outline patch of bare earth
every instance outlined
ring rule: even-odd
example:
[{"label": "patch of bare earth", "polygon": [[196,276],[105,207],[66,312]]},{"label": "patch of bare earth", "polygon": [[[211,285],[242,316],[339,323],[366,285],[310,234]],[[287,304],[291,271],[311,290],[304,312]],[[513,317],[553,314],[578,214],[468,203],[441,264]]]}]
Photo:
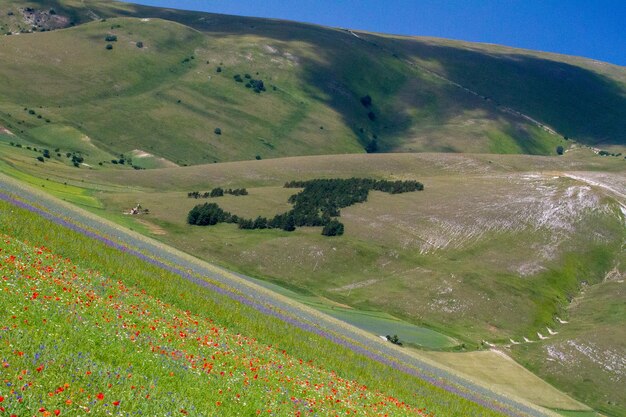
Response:
[{"label": "patch of bare earth", "polygon": [[40,29],[51,30],[65,28],[70,26],[70,20],[68,17],[57,14],[54,9],[40,10],[28,7],[20,10],[22,14],[24,22],[35,28]]},{"label": "patch of bare earth", "polygon": [[149,153],[139,149],[136,149],[131,152],[132,157],[141,159],[142,158],[153,158],[159,162],[160,167],[169,168],[178,167],[178,165],[173,162],[161,157],[157,157]]},{"label": "patch of bare earth", "polygon": [[147,228],[151,234],[158,235],[166,235],[167,233],[164,229],[157,225],[148,221],[141,219],[136,218],[135,220],[139,223]]},{"label": "patch of bare earth", "polygon": [[4,134],[8,135],[13,136],[15,135],[9,130],[1,125],[0,126],[0,134]]}]

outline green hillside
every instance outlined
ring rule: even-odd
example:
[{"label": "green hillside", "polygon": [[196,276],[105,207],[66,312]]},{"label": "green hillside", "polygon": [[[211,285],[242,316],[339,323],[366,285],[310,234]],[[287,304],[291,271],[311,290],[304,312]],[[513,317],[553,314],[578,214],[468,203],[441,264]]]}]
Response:
[{"label": "green hillside", "polygon": [[0,412],[7,415],[139,415],[220,415],[245,416],[263,414],[279,416],[355,414],[373,416],[393,415],[404,416],[497,416],[501,414],[380,364],[312,333],[301,330],[205,288],[182,289],[186,284],[180,276],[46,220],[39,216],[1,201],[0,273],[2,278],[0,297],[0,318],[3,323],[0,348],[3,384],[0,388]]},{"label": "green hillside", "polygon": [[[482,386],[569,416],[626,416],[626,381],[624,279],[626,228],[626,68],[581,58],[450,40],[377,34],[283,21],[154,8],[103,0],[0,0],[0,173],[118,224],[156,240],[166,254],[174,248],[200,261],[227,268],[277,297],[357,327],[359,334],[403,356],[438,362]],[[223,372],[238,375],[244,354],[265,363],[265,385],[241,387],[247,414],[256,414],[260,403],[282,415],[298,411],[306,394],[296,382],[305,373],[327,388],[339,378],[372,388],[359,399],[366,408],[387,396],[409,405],[406,414],[485,415],[488,411],[323,339],[258,315],[258,311],[191,285],[181,278],[0,202],[0,266],[5,284],[0,287],[0,316],[19,306],[22,331],[0,336],[0,358],[27,370],[36,389],[23,405],[15,393],[0,387],[0,395],[17,411],[31,410],[38,400],[46,411],[78,412],[46,392],[61,387],[72,392],[74,405],[113,414],[140,412],[158,415],[170,400],[130,406],[138,391],[129,392],[129,381],[111,383],[111,374],[126,368],[117,358],[140,346],[133,360],[143,381],[141,395],[173,396],[188,410],[240,405],[227,381],[214,384],[228,399],[210,395],[211,404],[203,404],[206,375],[193,370],[211,351],[153,331],[143,315],[134,322],[141,334],[128,331],[129,318],[100,322],[110,308],[135,312],[134,294],[145,310],[159,312],[159,324],[210,334],[209,318],[223,326]],[[235,219],[271,219],[292,209],[297,189],[283,186],[290,181],[351,178],[422,183],[424,191],[396,193],[368,190],[364,202],[340,205],[340,215],[330,214],[339,197],[320,194],[301,205],[324,221],[338,220],[345,228],[341,236],[322,236],[322,227],[244,229],[235,224],[189,225],[188,212],[197,204],[214,203]],[[53,303],[54,286],[70,269],[78,273],[67,285],[94,303],[79,317],[63,320],[64,305]],[[68,334],[67,349],[45,349],[44,374],[34,368],[35,345],[25,347],[31,339],[49,346],[51,334],[28,324],[43,318]],[[96,357],[81,357],[73,374],[63,365],[76,356],[86,333],[93,352],[113,339],[112,350]],[[321,416],[331,393],[342,401],[332,411],[348,412],[356,394],[348,389],[341,393],[323,391],[314,400]],[[247,190],[245,194],[195,198],[217,187]],[[13,279],[20,266],[38,282]],[[237,351],[241,335],[258,340]],[[277,364],[293,372],[277,377],[271,367]],[[183,315],[199,323],[175,323],[169,318]],[[82,374],[91,364],[99,372],[96,379]],[[389,344],[385,335],[397,335],[403,347]],[[259,353],[268,344],[288,351],[284,357],[274,349]],[[322,366],[304,368],[296,357]],[[89,383],[102,389],[75,392]],[[98,322],[99,335],[83,325]],[[185,374],[180,383],[169,372]],[[63,378],[77,379],[66,388]],[[175,358],[161,354],[171,348]]]},{"label": "green hillside", "polygon": [[[493,347],[517,360],[575,398],[609,416],[620,416],[625,399],[619,387],[606,382],[611,378],[621,378],[622,366],[607,373],[604,361],[616,358],[623,362],[624,305],[619,303],[619,290],[607,293],[613,298],[604,302],[601,297],[608,279],[619,287],[624,275],[624,158],[598,155],[587,149],[572,150],[560,158],[517,155],[407,154],[347,155],[287,158],[135,171],[121,168],[76,169],[57,157],[40,164],[33,158],[40,153],[2,143],[2,171],[64,199],[198,257],[260,279],[259,284],[375,334],[397,334],[406,347],[453,352],[484,351]],[[240,230],[233,223],[204,227],[187,225],[187,212],[198,203],[211,202],[236,215],[248,218],[275,216],[292,208],[287,199],[297,191],[282,187],[288,180],[351,177],[420,181],[426,186],[422,192],[391,195],[372,191],[366,202],[341,209],[340,221],[346,226],[344,236],[330,238],[319,235],[321,228],[302,227],[291,233],[280,230]],[[207,191],[215,187],[247,189],[248,195],[199,200],[186,196],[190,191]],[[493,370],[473,369],[473,376],[510,387],[495,365]],[[568,343],[584,346],[591,338],[602,361],[591,360]],[[555,395],[527,395],[537,405],[558,408]],[[139,202],[150,214],[138,216],[123,215]],[[577,362],[555,362],[554,352],[564,351]],[[466,362],[445,357],[443,363],[454,368]],[[586,310],[579,310],[575,300],[586,299]],[[513,390],[523,396],[527,389],[522,386]],[[583,368],[586,378],[577,378]],[[528,381],[525,376],[511,380]],[[537,382],[526,382],[533,389]]]},{"label": "green hillside", "polygon": [[[585,144],[607,146],[626,143],[621,121],[626,117],[625,69],[605,64],[598,68],[589,60],[505,48],[423,38],[403,38],[281,21],[159,9],[112,2],[45,1],[20,3],[0,1],[0,31],[15,34],[3,37],[0,46],[0,77],[12,80],[0,86],[0,125],[35,141],[43,139],[31,131],[47,124],[73,127],[87,136],[101,149],[116,156],[139,150],[181,165],[285,156],[366,152],[426,151],[555,154],[556,145],[569,146],[564,136]],[[263,80],[264,92],[245,87],[253,80]],[[47,31],[62,23],[68,29]],[[33,15],[41,22],[28,27]],[[116,36],[116,41],[106,42],[106,36]]]}]

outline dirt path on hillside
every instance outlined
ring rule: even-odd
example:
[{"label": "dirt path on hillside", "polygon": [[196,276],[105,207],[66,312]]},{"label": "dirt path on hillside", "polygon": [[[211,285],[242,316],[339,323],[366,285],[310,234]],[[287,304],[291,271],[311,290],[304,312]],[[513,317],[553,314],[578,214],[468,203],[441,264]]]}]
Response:
[{"label": "dirt path on hillside", "polygon": [[6,135],[14,136],[14,135],[11,131],[4,127],[5,126],[0,125],[0,134],[8,134]]}]

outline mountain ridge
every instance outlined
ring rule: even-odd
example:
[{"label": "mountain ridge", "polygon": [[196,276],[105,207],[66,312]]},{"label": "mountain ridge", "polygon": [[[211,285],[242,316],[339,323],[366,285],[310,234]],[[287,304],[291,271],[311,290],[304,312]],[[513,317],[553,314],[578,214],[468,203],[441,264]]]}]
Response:
[{"label": "mountain ridge", "polygon": [[[626,70],[606,63],[599,72],[591,70],[595,61],[499,46],[433,38],[397,36],[294,22],[155,8],[124,3],[95,1],[86,6],[71,0],[24,2],[22,8],[0,1],[0,30],[15,29],[20,16],[29,6],[37,16],[53,11],[73,29],[40,34],[26,40],[5,36],[0,53],[8,63],[20,51],[40,48],[53,35],[67,43],[81,41],[81,47],[71,52],[77,60],[89,62],[111,61],[109,72],[98,75],[103,81],[91,87],[107,96],[113,92],[107,82],[114,67],[129,77],[115,77],[115,83],[129,84],[128,91],[145,91],[145,97],[115,95],[116,105],[86,101],[81,108],[51,109],[50,122],[72,126],[92,138],[97,145],[119,155],[139,148],[181,165],[301,155],[365,152],[457,152],[554,154],[558,145],[567,148],[573,141],[594,146],[624,145],[626,138],[619,122],[626,117]],[[166,38],[149,39],[160,31],[175,31],[167,21],[181,24],[198,33],[195,46],[170,50],[151,61],[152,70],[176,75],[161,79],[152,75],[152,86],[145,85],[146,68],[131,63],[143,59]],[[0,123],[13,132],[17,126],[28,139],[30,129],[40,127],[37,120],[22,120],[15,116],[16,108],[40,106],[49,89],[27,92],[10,85],[0,91],[6,96],[19,94],[20,103],[0,101]],[[112,51],[104,51],[106,33],[126,38],[137,36],[137,31],[143,33],[145,50],[117,43]],[[64,66],[57,88],[60,95],[72,87],[72,79],[85,79],[85,71]],[[51,69],[45,55],[24,60],[17,68],[40,66],[39,74],[32,70],[34,76],[42,76]],[[265,91],[255,94],[242,88],[245,75],[263,80]],[[145,105],[132,124],[127,122],[119,107],[136,108],[132,101],[141,100]],[[187,151],[167,144],[172,140],[186,145]],[[367,106],[360,99],[370,97]],[[212,134],[218,127],[223,134]],[[35,31],[47,30],[44,24]],[[0,75],[12,76],[4,70]]]}]

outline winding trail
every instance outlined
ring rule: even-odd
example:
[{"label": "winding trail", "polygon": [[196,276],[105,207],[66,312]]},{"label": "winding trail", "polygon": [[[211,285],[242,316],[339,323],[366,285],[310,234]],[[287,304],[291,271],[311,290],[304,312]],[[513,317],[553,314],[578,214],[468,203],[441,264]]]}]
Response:
[{"label": "winding trail", "polygon": [[246,277],[212,265],[132,231],[124,229],[111,222],[24,185],[0,173],[0,199],[40,215],[54,222],[174,273],[197,285],[204,287],[252,307],[261,313],[275,317],[289,324],[318,335],[404,373],[418,377],[434,385],[507,416],[518,417],[556,416],[555,413],[518,399],[511,398],[456,375],[453,371],[444,368],[403,349],[381,340],[377,337],[257,285]]}]

